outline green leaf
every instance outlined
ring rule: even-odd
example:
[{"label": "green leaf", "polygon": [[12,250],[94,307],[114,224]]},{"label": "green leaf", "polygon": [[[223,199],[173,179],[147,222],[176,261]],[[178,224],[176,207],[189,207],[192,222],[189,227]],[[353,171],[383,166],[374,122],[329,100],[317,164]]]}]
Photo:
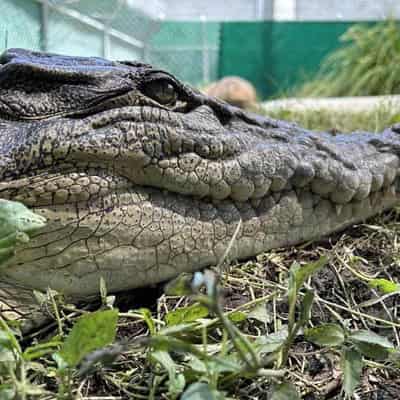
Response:
[{"label": "green leaf", "polygon": [[270,400],[300,400],[300,397],[294,385],[288,382],[283,382],[283,383],[276,385],[273,386],[272,393]]},{"label": "green leaf", "polygon": [[20,244],[29,242],[30,239],[28,235],[45,226],[46,220],[45,218],[34,213],[21,203],[0,199],[0,263],[4,263],[14,256],[16,247]]},{"label": "green leaf", "polygon": [[38,215],[29,210],[26,206],[21,203],[0,199],[0,238],[2,239],[7,236],[18,232],[31,233],[45,226],[47,220],[42,216]]},{"label": "green leaf", "polygon": [[304,334],[306,339],[320,346],[339,346],[344,343],[345,337],[345,333],[341,326],[332,323],[328,323],[311,328],[307,329]]},{"label": "green leaf", "polygon": [[12,349],[13,348],[13,344],[14,342],[12,337],[12,333],[8,331],[0,330],[0,348]]},{"label": "green leaf", "polygon": [[361,354],[357,351],[353,349],[344,349],[342,356],[343,382],[343,389],[346,395],[350,397],[353,393],[355,389],[359,384],[361,379],[362,367],[363,367],[362,358]]},{"label": "green leaf", "polygon": [[328,257],[324,256],[325,257],[322,257],[318,260],[314,262],[309,263],[295,270],[295,277],[297,290],[299,290],[303,285],[305,281],[319,270],[326,265],[328,261]]},{"label": "green leaf", "polygon": [[189,295],[193,294],[192,283],[193,278],[193,274],[187,273],[182,273],[174,279],[170,281],[165,285],[164,290],[165,294],[171,296],[182,296]]},{"label": "green leaf", "polygon": [[294,310],[294,308],[296,304],[296,300],[299,288],[298,287],[296,281],[296,275],[297,275],[300,268],[300,265],[296,262],[294,262],[291,267],[289,272],[288,287],[288,298],[289,308]]},{"label": "green leaf", "polygon": [[116,332],[116,328],[118,317],[118,310],[113,310],[99,311],[84,315],[77,321],[68,335],[59,355],[70,367],[74,367],[89,353],[95,350],[108,345],[114,341]]},{"label": "green leaf", "polygon": [[167,326],[158,330],[157,336],[174,336],[178,337],[186,333],[194,332],[193,331],[193,329],[199,324],[196,322],[190,322],[192,323],[187,323],[168,326]]},{"label": "green leaf", "polygon": [[21,347],[20,349],[19,343],[15,335],[17,333],[13,332],[7,325],[7,331],[3,330],[0,330],[0,349],[4,348],[15,352],[15,354],[19,356],[21,352]]},{"label": "green leaf", "polygon": [[24,359],[29,361],[42,357],[42,356],[47,354],[52,353],[57,349],[59,348],[62,343],[62,342],[57,340],[53,340],[45,343],[36,344],[25,349],[23,356]]},{"label": "green leaf", "polygon": [[272,319],[267,309],[266,303],[262,303],[260,304],[259,304],[249,312],[248,313],[247,318],[255,319],[256,320],[261,322],[265,324],[270,323]]},{"label": "green leaf", "polygon": [[150,310],[146,308],[141,308],[137,311],[142,314],[143,318],[147,325],[151,335],[157,334],[156,333],[156,329],[154,321]]},{"label": "green leaf", "polygon": [[225,396],[220,392],[216,390],[211,388],[207,383],[199,382],[190,384],[181,397],[181,400],[225,400]]},{"label": "green leaf", "polygon": [[367,357],[374,360],[381,361],[386,360],[392,352],[390,350],[381,346],[374,344],[364,343],[360,342],[358,343],[354,343],[355,346],[360,353],[366,357]]},{"label": "green leaf", "polygon": [[369,287],[374,288],[378,290],[383,294],[388,294],[400,291],[400,285],[392,281],[386,279],[380,278],[382,279],[373,279],[368,282]]},{"label": "green leaf", "polygon": [[177,373],[177,366],[167,351],[155,350],[150,353],[150,357],[153,361],[157,362],[162,365],[167,372],[169,377],[168,386],[168,392],[171,397],[176,398],[183,390],[185,386],[185,379],[183,374]]},{"label": "green leaf", "polygon": [[353,333],[349,336],[349,340],[352,341],[357,348],[360,352],[360,353],[369,358],[377,360],[383,360],[387,359],[390,353],[394,350],[394,346],[388,339],[377,334],[371,331],[364,330],[360,330]]},{"label": "green leaf", "polygon": [[207,374],[232,373],[238,373],[241,371],[242,367],[237,358],[233,355],[226,355],[223,357],[213,356],[212,359],[201,359],[192,354],[188,355],[187,365],[189,369],[199,374]]},{"label": "green leaf", "polygon": [[384,348],[391,349],[394,347],[392,343],[385,337],[379,335],[374,332],[366,330],[357,330],[359,331],[352,332],[350,336],[349,335],[349,340],[356,342],[361,342],[365,343],[378,345]]},{"label": "green leaf", "polygon": [[322,257],[315,262],[306,264],[302,267],[296,262],[293,263],[290,269],[289,273],[288,292],[289,314],[289,329],[291,329],[290,326],[294,324],[294,315],[297,297],[299,291],[304,284],[307,279],[320,269],[327,263],[328,259],[327,257]]},{"label": "green leaf", "polygon": [[283,328],[283,329],[265,336],[261,336],[256,339],[254,343],[257,349],[257,352],[261,354],[266,353],[271,353],[276,351],[280,349],[280,348],[285,342],[287,340],[288,334],[287,328]]},{"label": "green leaf", "polygon": [[388,124],[389,125],[395,124],[400,122],[400,114],[396,114],[392,116],[391,116],[390,120]]},{"label": "green leaf", "polygon": [[53,353],[52,356],[51,356],[56,363],[58,372],[62,372],[66,370],[69,366],[68,364],[59,353]]},{"label": "green leaf", "polygon": [[[12,363],[16,362],[16,359],[13,351],[9,350],[10,349],[2,348],[0,346],[0,364],[3,363],[7,362],[8,363]],[[0,398],[1,400],[1,396]]]},{"label": "green leaf", "polygon": [[16,395],[15,388],[10,385],[4,385],[0,386],[0,399],[3,400],[12,400],[16,399]]},{"label": "green leaf", "polygon": [[190,322],[196,321],[198,319],[207,317],[209,313],[207,307],[197,304],[196,304],[186,307],[179,308],[166,314],[165,319],[168,325],[175,325]]},{"label": "green leaf", "polygon": [[239,323],[242,322],[247,319],[247,314],[243,312],[239,311],[237,311],[227,314],[227,316],[231,322],[235,323]]},{"label": "green leaf", "polygon": [[312,305],[313,304],[314,296],[314,292],[311,290],[306,290],[305,296],[303,298],[300,307],[300,315],[299,322],[301,326],[305,326],[308,322],[310,318]]}]

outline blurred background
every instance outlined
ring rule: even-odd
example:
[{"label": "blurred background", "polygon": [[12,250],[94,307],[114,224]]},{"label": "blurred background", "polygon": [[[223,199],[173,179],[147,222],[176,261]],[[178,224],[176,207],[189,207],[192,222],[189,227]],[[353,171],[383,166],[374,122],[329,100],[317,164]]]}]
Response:
[{"label": "blurred background", "polygon": [[[364,87],[371,78],[365,78],[358,91],[350,91],[349,76],[342,77],[342,86],[349,87],[348,94],[345,89],[327,91],[325,86],[331,84],[335,78],[329,75],[332,69],[341,69],[337,59],[329,60],[326,68],[326,57],[344,46],[350,47],[360,38],[359,23],[365,31],[384,21],[383,25],[392,24],[391,36],[400,55],[400,38],[396,21],[400,16],[400,0],[228,0],[79,0],[1,0],[0,39],[0,50],[10,47],[21,47],[57,53],[88,56],[101,56],[112,59],[144,61],[172,72],[181,79],[202,88],[225,76],[239,76],[249,81],[257,91],[258,99],[264,99],[288,94],[319,95],[323,96],[377,94],[376,86],[386,93],[396,91],[400,73],[385,88],[377,77],[374,89]],[[369,59],[372,53],[381,52],[390,44],[381,29],[364,45]],[[355,64],[367,63],[367,71],[377,60],[361,60],[363,54],[352,52]],[[315,89],[315,80],[321,80],[322,75],[331,77],[322,84],[323,90]],[[391,47],[382,57],[384,63],[393,56]],[[348,53],[343,56],[348,61]],[[326,70],[321,74],[321,66]],[[396,69],[400,72],[398,63]]]}]

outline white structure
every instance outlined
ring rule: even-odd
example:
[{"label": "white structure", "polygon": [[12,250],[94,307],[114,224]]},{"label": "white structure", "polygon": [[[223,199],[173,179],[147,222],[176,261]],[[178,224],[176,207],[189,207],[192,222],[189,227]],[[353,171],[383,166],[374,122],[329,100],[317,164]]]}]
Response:
[{"label": "white structure", "polygon": [[[296,3],[296,14],[295,19],[300,20],[310,20],[329,21],[333,20],[344,21],[360,21],[385,19],[391,17],[400,18],[400,0],[310,0],[294,0]],[[275,0],[276,3],[285,2],[288,0]]]},{"label": "white structure", "polygon": [[164,3],[167,4],[165,18],[166,20],[185,21],[199,20],[199,16],[205,16],[208,21],[227,21],[231,20],[236,21],[268,20],[272,18],[272,8],[273,0],[184,0],[164,0]]},{"label": "white structure", "polygon": [[324,21],[355,21],[384,19],[392,16],[400,19],[400,0],[228,0],[150,0],[126,0],[134,4],[143,3],[143,10],[157,9],[159,14],[167,20],[182,21],[190,21],[199,20],[202,15],[209,21],[231,21],[277,20]]}]

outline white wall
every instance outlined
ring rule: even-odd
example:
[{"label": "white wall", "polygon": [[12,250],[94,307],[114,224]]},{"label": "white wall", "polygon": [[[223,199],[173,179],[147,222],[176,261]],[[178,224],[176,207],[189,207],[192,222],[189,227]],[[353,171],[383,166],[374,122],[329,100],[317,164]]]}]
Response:
[{"label": "white wall", "polygon": [[230,20],[239,21],[267,19],[271,19],[272,13],[272,0],[163,0],[167,6],[165,16],[166,20],[199,20],[200,16],[204,16],[211,21],[226,21]]},{"label": "white wall", "polygon": [[370,20],[384,19],[393,16],[400,19],[400,0],[297,0],[296,10],[297,20],[341,20],[345,21]]},{"label": "white wall", "polygon": [[167,20],[175,20],[188,21],[199,20],[202,15],[209,21],[234,21],[269,20],[274,19],[279,20],[342,21],[372,20],[383,19],[392,16],[400,19],[400,0],[128,0],[128,1],[152,11],[154,15],[161,16]]}]

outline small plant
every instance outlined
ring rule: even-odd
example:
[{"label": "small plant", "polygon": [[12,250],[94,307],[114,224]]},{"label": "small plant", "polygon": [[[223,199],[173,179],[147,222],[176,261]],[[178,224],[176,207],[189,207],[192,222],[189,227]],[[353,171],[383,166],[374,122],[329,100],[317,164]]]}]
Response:
[{"label": "small plant", "polygon": [[348,398],[352,395],[354,391],[360,382],[363,365],[363,357],[380,361],[388,359],[390,354],[395,351],[394,347],[386,338],[366,330],[354,330],[352,331],[337,324],[332,323],[328,323],[305,330],[305,337],[310,341],[320,346],[337,348],[341,353],[341,363],[343,374],[343,391]]},{"label": "small plant", "polygon": [[51,355],[56,363],[55,367],[49,366],[45,372],[50,376],[55,376],[58,380],[58,400],[68,400],[73,398],[72,381],[72,375],[84,375],[91,371],[96,364],[100,363],[107,364],[113,361],[122,350],[122,346],[106,347],[114,341],[118,314],[118,310],[108,310],[89,313],[81,317],[75,324],[64,341],[57,335],[48,341],[30,346],[23,350],[17,339],[17,333],[12,330],[0,316],[0,399],[25,399],[37,397],[42,398],[50,393],[42,387],[35,384],[28,379],[28,372],[38,371],[37,361],[47,355]]},{"label": "small plant", "polygon": [[[211,399],[224,398],[221,389],[225,384],[241,377],[252,378],[262,376],[271,378],[271,399],[292,400],[300,398],[295,388],[285,377],[288,373],[285,369],[290,349],[300,330],[308,324],[314,293],[306,288],[303,298],[299,293],[310,276],[322,268],[327,262],[327,258],[322,258],[316,262],[301,267],[295,262],[290,271],[288,293],[289,310],[288,326],[274,334],[252,340],[242,333],[235,324],[246,319],[246,315],[236,314],[225,315],[221,306],[221,293],[216,275],[210,271],[195,274],[192,281],[184,275],[178,278],[167,287],[168,294],[181,295],[191,295],[196,301],[195,305],[180,309],[166,315],[166,320],[178,324],[161,330],[150,338],[148,344],[151,348],[150,354],[152,358],[156,355],[156,360],[169,372],[169,393],[174,399],[179,394],[175,389],[184,387],[184,383],[195,379],[196,383],[189,384],[182,395],[183,400],[196,399],[201,393]],[[223,342],[220,351],[211,357],[205,352],[200,351],[182,336],[201,328],[202,332],[203,349],[207,349],[208,328],[214,328],[214,324],[199,322],[209,315],[214,315],[222,330]],[[173,367],[174,362],[170,352],[184,352],[190,361],[180,376],[175,374],[179,367]],[[298,317],[296,319],[296,305],[300,301]],[[154,332],[154,324],[150,324],[149,329]],[[205,287],[205,294],[200,291],[201,287]]]}]

